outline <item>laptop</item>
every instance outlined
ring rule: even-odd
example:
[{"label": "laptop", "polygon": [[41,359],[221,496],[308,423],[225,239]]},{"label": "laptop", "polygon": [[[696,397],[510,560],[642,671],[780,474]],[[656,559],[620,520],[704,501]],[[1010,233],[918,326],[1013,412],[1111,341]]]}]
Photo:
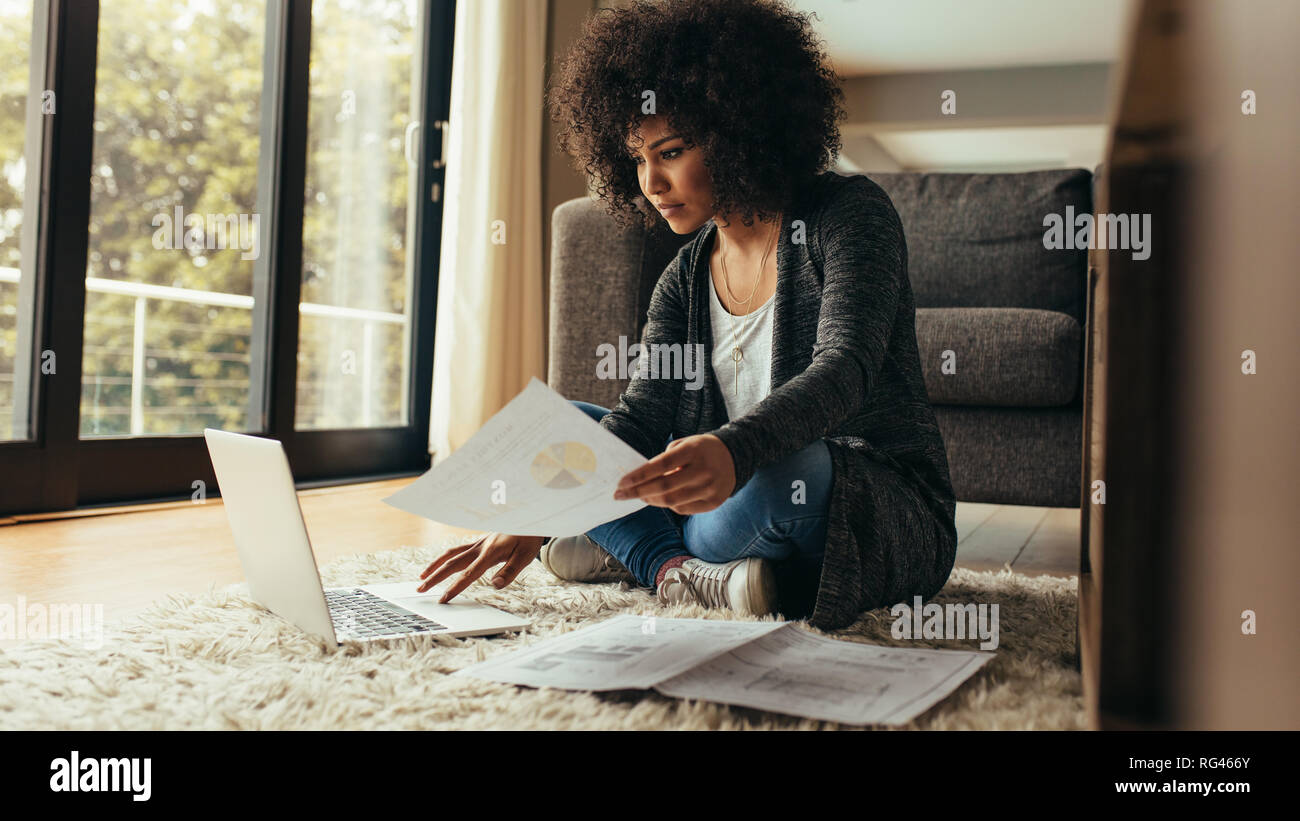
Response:
[{"label": "laptop", "polygon": [[453,580],[446,580],[423,594],[416,592],[420,580],[340,588],[323,588],[301,511],[287,458],[280,441],[208,428],[204,434],[244,572],[254,601],[306,631],[341,645],[342,641],[374,641],[416,635],[478,636],[521,630],[532,622],[493,607],[466,602],[439,604],[437,600]]}]

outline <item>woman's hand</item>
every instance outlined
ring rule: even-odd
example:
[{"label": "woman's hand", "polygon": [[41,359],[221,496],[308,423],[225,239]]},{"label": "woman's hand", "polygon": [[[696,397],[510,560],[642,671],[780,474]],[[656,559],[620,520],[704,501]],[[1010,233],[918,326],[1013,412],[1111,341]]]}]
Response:
[{"label": "woman's hand", "polygon": [[614,498],[621,499],[637,497],[654,506],[667,507],[678,514],[689,515],[716,509],[729,497],[735,486],[735,467],[729,450],[719,438],[711,434],[700,434],[672,440],[664,452],[622,477]]},{"label": "woman's hand", "polygon": [[493,577],[493,586],[499,589],[509,584],[539,553],[546,537],[534,536],[518,536],[495,533],[490,533],[472,542],[450,548],[429,565],[420,575],[423,580],[416,592],[424,592],[460,570],[466,571],[440,598],[438,603],[445,603],[458,595],[476,579],[494,565],[505,561],[505,566]]}]

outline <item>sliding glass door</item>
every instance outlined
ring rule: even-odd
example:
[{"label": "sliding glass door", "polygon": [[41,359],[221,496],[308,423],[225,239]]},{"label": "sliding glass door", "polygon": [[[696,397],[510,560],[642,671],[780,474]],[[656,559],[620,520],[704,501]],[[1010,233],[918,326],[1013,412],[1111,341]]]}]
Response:
[{"label": "sliding glass door", "polygon": [[201,434],[208,427],[272,436],[284,443],[298,480],[323,482],[425,470],[441,208],[441,135],[448,104],[454,4],[411,0],[42,0],[36,3],[0,0],[0,335],[0,513],[32,512],[118,502],[202,496],[195,490],[216,487]]}]

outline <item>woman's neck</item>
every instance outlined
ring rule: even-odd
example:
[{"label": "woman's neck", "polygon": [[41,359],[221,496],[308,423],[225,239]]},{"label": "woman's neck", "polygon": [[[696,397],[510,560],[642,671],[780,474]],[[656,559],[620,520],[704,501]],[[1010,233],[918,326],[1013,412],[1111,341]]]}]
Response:
[{"label": "woman's neck", "polygon": [[773,234],[781,229],[781,215],[777,214],[765,223],[756,218],[751,226],[745,226],[739,218],[733,217],[729,220],[730,224],[724,227],[722,219],[715,218],[718,235],[718,248],[730,258],[743,259],[757,259],[774,247]]}]

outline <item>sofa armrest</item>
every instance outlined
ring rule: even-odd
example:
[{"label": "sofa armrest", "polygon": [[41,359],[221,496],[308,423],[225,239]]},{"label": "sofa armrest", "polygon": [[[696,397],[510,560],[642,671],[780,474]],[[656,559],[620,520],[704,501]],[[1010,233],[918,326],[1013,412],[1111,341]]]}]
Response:
[{"label": "sofa armrest", "polygon": [[625,336],[627,347],[638,340],[646,307],[642,296],[641,265],[645,233],[635,229],[621,230],[594,200],[582,198],[564,202],[553,211],[550,292],[548,385],[565,397],[612,407],[629,380],[597,378],[597,346],[608,342],[618,349],[620,335]]}]

